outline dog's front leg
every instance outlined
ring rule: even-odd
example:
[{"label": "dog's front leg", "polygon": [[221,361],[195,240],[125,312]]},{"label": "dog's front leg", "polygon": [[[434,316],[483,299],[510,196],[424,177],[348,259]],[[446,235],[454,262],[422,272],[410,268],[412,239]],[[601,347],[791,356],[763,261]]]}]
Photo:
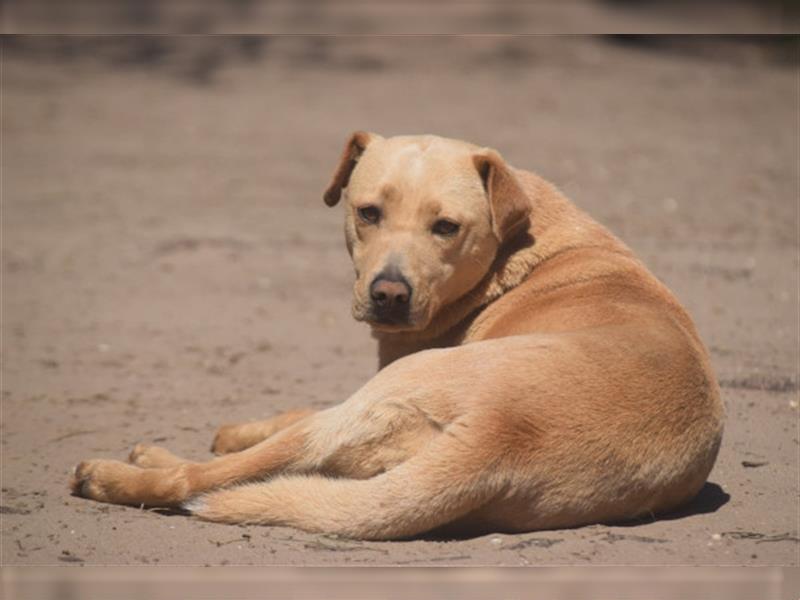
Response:
[{"label": "dog's front leg", "polygon": [[[280,431],[315,413],[313,409],[299,409],[279,414],[267,420],[224,425],[217,430],[211,450],[218,455],[241,451],[256,445]],[[141,444],[137,444],[129,455],[128,462],[141,468],[158,468],[175,467],[181,464],[192,462],[174,454],[163,447]]]},{"label": "dog's front leg", "polygon": [[282,413],[266,420],[243,423],[222,425],[217,431],[211,448],[212,452],[218,455],[240,451],[253,446],[293,424],[309,416],[315,412],[313,409],[299,409]]},{"label": "dog's front leg", "polygon": [[302,463],[308,435],[307,423],[299,422],[255,446],[244,451],[220,457],[205,463],[181,463],[164,468],[143,468],[119,461],[96,459],[82,462],[76,468],[70,484],[74,494],[100,501],[119,504],[156,506],[176,506],[197,494],[236,483],[260,479]]}]

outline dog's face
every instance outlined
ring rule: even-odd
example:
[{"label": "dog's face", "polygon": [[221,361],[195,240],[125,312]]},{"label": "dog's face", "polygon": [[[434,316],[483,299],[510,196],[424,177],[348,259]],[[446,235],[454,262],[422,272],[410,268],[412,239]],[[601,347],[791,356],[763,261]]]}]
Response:
[{"label": "dog's face", "polygon": [[529,203],[525,202],[509,215],[499,215],[491,192],[503,175],[491,173],[501,167],[508,174],[498,155],[463,142],[428,136],[408,136],[384,139],[373,134],[357,133],[349,141],[333,182],[325,196],[327,204],[334,205],[346,186],[346,241],[356,272],[353,302],[354,318],[368,322],[375,330],[388,332],[425,330],[440,309],[464,296],[485,277],[505,236],[509,233],[497,219],[506,219],[505,228],[518,228],[527,218]]}]

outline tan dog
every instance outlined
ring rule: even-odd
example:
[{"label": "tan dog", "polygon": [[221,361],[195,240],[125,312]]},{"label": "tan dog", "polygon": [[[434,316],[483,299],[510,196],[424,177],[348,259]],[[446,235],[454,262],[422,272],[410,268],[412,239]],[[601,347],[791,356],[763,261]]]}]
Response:
[{"label": "tan dog", "polygon": [[496,151],[433,136],[383,138],[359,131],[348,142],[324,201],[331,206],[346,197],[346,239],[356,270],[353,311],[356,318],[370,322],[378,339],[382,371],[344,403],[328,410],[288,413],[265,422],[223,427],[215,438],[214,451],[227,454],[206,463],[187,462],[158,447],[136,446],[129,462],[93,460],[79,464],[71,484],[74,493],[105,502],[183,507],[203,519],[233,523],[277,524],[359,538],[384,539],[411,536],[444,526],[471,531],[524,531],[626,519],[671,510],[696,495],[711,469],[721,440],[723,409],[707,354],[688,315],[664,286],[619,241],[536,175],[509,167]]}]

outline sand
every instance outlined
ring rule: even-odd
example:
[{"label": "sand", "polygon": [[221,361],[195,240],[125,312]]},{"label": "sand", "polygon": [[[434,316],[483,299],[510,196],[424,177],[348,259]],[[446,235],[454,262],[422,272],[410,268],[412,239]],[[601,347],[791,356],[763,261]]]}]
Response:
[{"label": "sand", "polygon": [[[89,52],[65,52],[51,37],[4,49],[2,78],[2,284],[2,565],[798,565],[798,92],[796,71],[759,47],[724,45],[713,52],[645,48],[591,38],[455,39],[284,38],[244,43],[193,37],[137,53],[129,41],[107,40]],[[496,147],[515,166],[537,171],[627,242],[688,307],[711,353],[727,407],[726,433],[718,461],[700,497],[681,513],[652,521],[447,541],[359,542],[278,527],[220,525],[71,497],[66,488],[70,467],[85,457],[123,458],[136,442],[158,443],[191,458],[203,459],[219,423],[262,418],[300,406],[329,407],[345,399],[375,372],[377,360],[369,330],[350,319],[351,268],[343,242],[341,208],[327,209],[321,196],[347,134],[357,128],[389,134],[431,132]]]}]

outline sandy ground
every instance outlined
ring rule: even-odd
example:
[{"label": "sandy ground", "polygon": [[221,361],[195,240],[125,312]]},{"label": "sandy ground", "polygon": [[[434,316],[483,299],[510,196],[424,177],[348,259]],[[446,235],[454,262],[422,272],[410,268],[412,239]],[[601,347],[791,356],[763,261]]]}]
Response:
[{"label": "sandy ground", "polygon": [[[593,38],[538,38],[512,40],[452,38],[333,39],[283,38],[243,45],[199,38],[183,39],[174,47],[131,55],[122,42],[112,40],[89,54],[56,60],[51,38],[36,52],[5,48],[2,67],[3,350],[2,415],[2,564],[7,565],[673,565],[798,565],[798,79],[792,66],[768,60],[760,49],[727,48],[710,54],[631,47]],[[364,128],[386,134],[428,132],[462,138],[498,148],[512,164],[538,171],[631,245],[690,310],[711,352],[729,411],[725,440],[708,485],[687,510],[653,522],[467,539],[364,543],[282,528],[225,526],[74,498],[67,493],[68,470],[87,457],[124,457],[136,441],[159,443],[189,457],[206,458],[215,426],[303,406],[328,407],[345,399],[376,371],[375,343],[348,314],[352,273],[341,236],[341,212],[324,206],[320,197],[347,133]]]}]

